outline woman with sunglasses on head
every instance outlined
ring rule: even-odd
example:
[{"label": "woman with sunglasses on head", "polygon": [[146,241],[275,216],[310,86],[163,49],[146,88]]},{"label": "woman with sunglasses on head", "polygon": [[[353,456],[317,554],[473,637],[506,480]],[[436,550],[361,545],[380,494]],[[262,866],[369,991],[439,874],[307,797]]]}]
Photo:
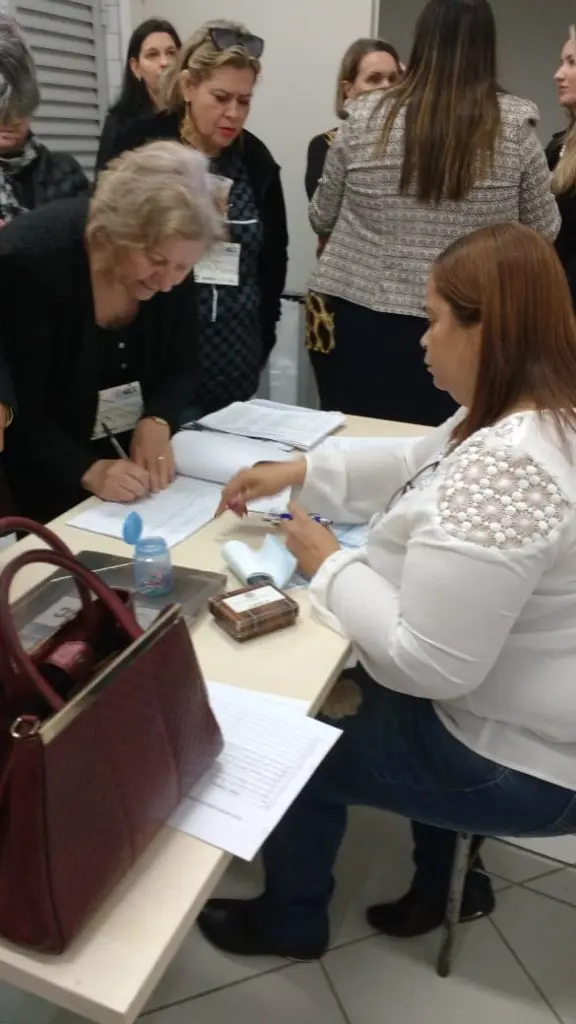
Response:
[{"label": "woman with sunglasses on head", "polygon": [[226,217],[228,241],[219,246],[195,269],[199,314],[198,380],[191,396],[187,419],[194,419],[238,400],[246,400],[256,392],[262,370],[275,343],[287,265],[287,225],[280,170],[266,146],[244,128],[260,71],[264,41],[237,23],[213,20],[202,27],[184,44],[177,63],[165,80],[165,110],[154,118],[133,124],[119,142],[119,148],[134,148],[153,138],[172,138],[204,153],[209,159],[222,207]]},{"label": "woman with sunglasses on head", "polygon": [[311,281],[311,289],[330,297],[334,313],[335,343],[332,358],[333,406],[347,413],[436,425],[454,409],[452,399],[433,390],[420,359],[420,340],[426,328],[425,299],[426,278],[434,258],[451,242],[484,225],[501,221],[521,221],[554,240],[559,227],[558,209],[551,193],[547,160],[534,129],[540,115],[532,103],[504,93],[496,78],[496,23],[489,0],[429,0],[419,18],[405,76],[394,89],[358,98],[329,150],[322,178],[310,207],[310,220],[318,236],[330,236]]},{"label": "woman with sunglasses on head", "polygon": [[135,119],[152,116],[160,107],[162,76],[176,60],[181,44],[180,36],[170,22],[157,18],[150,18],[138,26],[133,32],[129,42],[120,96],[107,113],[101,135],[96,166],[97,170],[101,170],[117,151],[117,141],[125,132],[128,125]]},{"label": "woman with sunglasses on head", "polygon": [[[434,263],[426,294],[428,325],[420,353],[437,388],[448,391],[461,409],[439,428],[401,451],[314,452],[292,463],[258,465],[239,474],[224,491],[220,508],[244,513],[247,502],[296,486],[299,497],[284,528],[288,546],[309,578],[311,602],[322,623],[351,640],[360,663],[343,690],[330,696],[322,716],[344,732],[264,846],[265,893],[256,900],[210,900],[198,920],[206,938],[232,954],[274,954],[303,961],[324,955],[329,942],[328,915],[336,857],[346,829],[347,807],[362,804],[411,818],[416,872],[410,892],[397,902],[372,906],[366,914],[371,927],[389,936],[408,937],[432,931],[443,921],[457,831],[475,834],[475,856],[482,836],[547,836],[573,833],[576,828],[576,474],[576,326],[566,279],[552,245],[534,230],[510,222],[484,228],[457,241]],[[491,912],[495,902],[489,879],[471,866],[465,887],[462,917],[470,921]],[[304,509],[338,522],[372,522],[364,549],[343,551],[331,531],[311,519]]]},{"label": "woman with sunglasses on head", "polygon": [[[346,51],[339,69],[336,91],[336,114],[341,121],[346,119],[351,103],[365,93],[389,88],[398,83],[403,71],[398,52],[391,44],[379,39],[363,39],[356,40]],[[327,358],[334,348],[334,322],[329,297],[309,291],[306,303],[306,345],[310,355],[322,409],[333,409],[331,381],[332,360]],[[313,138],[309,146],[305,182],[308,199],[312,199],[322,175],[327,153],[339,129],[335,128]],[[318,255],[320,255],[327,241],[326,237],[319,237]]]},{"label": "woman with sunglasses on head", "polygon": [[562,225],[556,241],[556,248],[567,275],[572,294],[574,306],[576,310],[576,26],[571,26],[569,37],[562,50],[560,66],[555,75],[560,104],[565,110],[568,120],[568,126],[554,136],[546,150],[550,168],[553,172],[552,181],[552,189],[557,199],[562,219]]}]

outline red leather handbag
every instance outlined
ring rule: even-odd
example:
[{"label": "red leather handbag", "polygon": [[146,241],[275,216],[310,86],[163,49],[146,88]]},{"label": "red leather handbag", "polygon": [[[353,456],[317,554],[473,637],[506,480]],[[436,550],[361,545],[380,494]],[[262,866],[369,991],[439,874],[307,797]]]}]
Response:
[{"label": "red leather handbag", "polygon": [[[0,571],[0,936],[43,953],[62,953],[117,881],[128,871],[189,790],[220,753],[222,741],[180,607],[169,606],[145,633],[141,630],[129,606],[129,595],[114,591],[81,564],[52,532],[25,519],[0,519],[0,532],[27,531],[42,537],[54,550],[37,549],[18,555]],[[11,617],[8,591],[16,573],[36,562],[64,569],[76,580],[83,605],[77,616],[31,653],[23,649]]]}]

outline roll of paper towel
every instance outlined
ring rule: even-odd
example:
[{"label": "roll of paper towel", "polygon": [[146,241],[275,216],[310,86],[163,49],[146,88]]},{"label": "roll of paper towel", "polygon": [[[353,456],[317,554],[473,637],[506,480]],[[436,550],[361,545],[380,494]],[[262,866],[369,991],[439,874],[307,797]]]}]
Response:
[{"label": "roll of paper towel", "polygon": [[296,570],[297,560],[277,537],[269,534],[260,549],[256,550],[239,541],[227,541],[222,548],[222,555],[226,564],[243,584],[248,585],[261,577],[267,577],[279,588],[284,588]]}]

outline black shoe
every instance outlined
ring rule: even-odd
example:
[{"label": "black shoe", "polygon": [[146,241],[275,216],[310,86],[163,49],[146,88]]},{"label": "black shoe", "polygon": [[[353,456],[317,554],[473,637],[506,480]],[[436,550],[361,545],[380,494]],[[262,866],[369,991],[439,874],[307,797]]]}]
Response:
[{"label": "black shoe", "polygon": [[[411,889],[405,896],[395,903],[379,904],[369,907],[366,913],[367,921],[373,929],[389,936],[407,938],[424,935],[440,927],[445,919],[445,904],[427,899],[421,892]],[[489,879],[480,876],[477,880],[483,884],[468,888],[463,899],[460,918],[460,922],[468,922],[487,916],[492,913],[495,907],[495,898]]]},{"label": "black shoe", "polygon": [[203,936],[214,946],[223,952],[247,956],[273,955],[300,962],[314,961],[322,957],[327,950],[327,942],[321,945],[309,948],[297,948],[277,940],[266,934],[259,920],[258,906],[262,900],[211,899],[206,904],[198,919],[198,925]]}]

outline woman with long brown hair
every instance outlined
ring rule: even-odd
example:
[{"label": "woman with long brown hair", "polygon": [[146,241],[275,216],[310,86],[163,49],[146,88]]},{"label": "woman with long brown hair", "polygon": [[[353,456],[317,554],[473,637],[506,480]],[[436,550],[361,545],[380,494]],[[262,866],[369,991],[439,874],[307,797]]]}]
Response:
[{"label": "woman with long brown hair", "polygon": [[553,240],[559,227],[558,209],[550,190],[548,165],[534,129],[539,113],[533,104],[509,95],[499,89],[496,72],[496,28],[490,0],[429,0],[419,18],[405,77],[397,87],[384,94],[373,93],[358,99],[329,150],[322,178],[310,208],[311,223],[318,235],[331,235],[310,283],[313,290],[331,297],[335,326],[332,406],[348,413],[431,424],[439,424],[454,409],[451,399],[434,391],[419,358],[419,342],[426,328],[424,301],[427,274],[435,258],[452,242],[478,228],[499,221],[521,221]]},{"label": "woman with long brown hair", "polygon": [[[422,341],[427,366],[437,388],[449,392],[461,411],[406,451],[317,452],[289,464],[259,465],[244,471],[225,489],[221,505],[242,512],[246,502],[293,485],[302,488],[292,521],[285,523],[288,545],[311,580],[310,597],[319,619],[351,640],[359,660],[354,681],[347,680],[346,702],[333,696],[323,715],[336,720],[342,736],[264,847],[266,895],[251,901],[213,900],[199,918],[203,933],[220,948],[242,954],[277,954],[304,960],[322,955],[328,944],[328,907],[333,888],[332,873],[350,805],[372,806],[408,816],[413,822],[416,873],[410,892],[396,903],[372,906],[367,915],[372,928],[396,937],[423,934],[442,923],[457,830],[477,835],[547,836],[576,830],[576,588],[576,325],[565,275],[551,244],[535,231],[513,223],[487,227],[454,243],[434,265],[426,299],[429,327]],[[340,550],[335,535],[305,514],[307,508],[338,522],[373,519],[366,547],[355,552]],[[463,918],[472,919],[491,912],[495,900],[487,877],[471,869],[465,891]]]}]

